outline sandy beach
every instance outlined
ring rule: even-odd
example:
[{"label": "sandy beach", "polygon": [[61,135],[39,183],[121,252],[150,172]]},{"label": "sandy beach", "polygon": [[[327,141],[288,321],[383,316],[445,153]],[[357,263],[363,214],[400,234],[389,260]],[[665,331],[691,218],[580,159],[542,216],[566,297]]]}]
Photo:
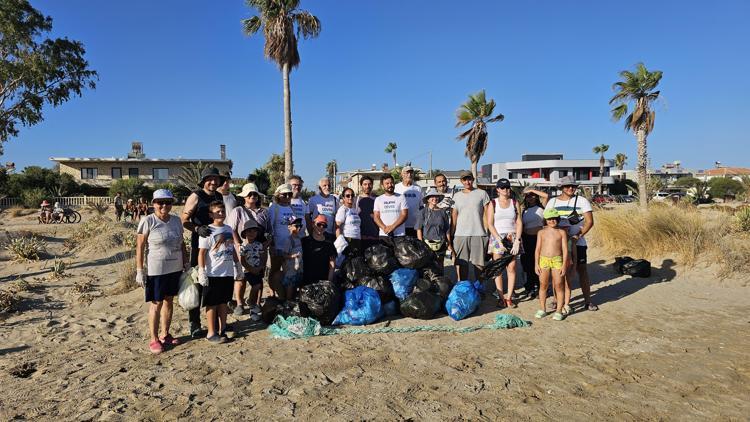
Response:
[{"label": "sandy beach", "polygon": [[[116,239],[103,240],[104,233],[67,253],[64,243],[81,225],[37,225],[34,215],[12,218],[5,212],[0,243],[27,230],[46,238],[49,256],[58,256],[69,264],[65,278],[49,279],[51,259],[22,263],[13,262],[5,250],[0,252],[0,289],[18,291],[18,312],[0,314],[0,420],[172,420],[180,418],[211,420],[325,419],[346,420],[584,420],[746,420],[750,410],[750,352],[748,304],[750,292],[744,280],[720,281],[711,268],[684,268],[671,256],[652,262],[655,269],[651,278],[641,279],[618,275],[612,267],[613,257],[601,256],[594,245],[588,254],[595,302],[601,306],[598,312],[577,312],[562,322],[533,319],[538,302],[521,302],[516,310],[502,310],[533,321],[532,327],[464,334],[434,333],[332,336],[290,341],[270,339],[264,324],[231,317],[239,336],[229,344],[217,345],[187,338],[187,314],[177,306],[172,331],[186,343],[155,357],[147,348],[146,306],[141,289],[115,294],[120,261],[128,259],[128,247]],[[497,311],[489,294],[478,314],[456,323],[444,315],[428,324],[474,325],[491,322]],[[391,326],[407,326],[426,322],[399,318],[390,321]],[[574,307],[581,307],[580,290],[574,292]]]}]

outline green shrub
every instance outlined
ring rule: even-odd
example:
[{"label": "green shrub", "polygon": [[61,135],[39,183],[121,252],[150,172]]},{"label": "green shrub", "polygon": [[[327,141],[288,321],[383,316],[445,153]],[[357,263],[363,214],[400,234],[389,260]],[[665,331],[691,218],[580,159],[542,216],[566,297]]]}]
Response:
[{"label": "green shrub", "polygon": [[114,197],[118,192],[122,192],[124,198],[136,200],[142,196],[147,198],[151,197],[153,192],[151,188],[145,186],[143,181],[138,179],[120,179],[115,181],[114,181],[109,189],[109,196]]},{"label": "green shrub", "polygon": [[19,261],[38,260],[40,259],[40,254],[44,253],[46,249],[46,243],[41,239],[32,234],[30,237],[18,237],[12,238],[4,249],[8,250],[15,260]]},{"label": "green shrub", "polygon": [[39,208],[41,203],[48,195],[45,189],[37,187],[38,188],[31,188],[22,192],[20,196],[23,206],[27,208]]},{"label": "green shrub", "polygon": [[738,195],[743,193],[746,190],[742,183],[731,178],[715,177],[708,182],[709,186],[709,191],[712,196],[717,198],[721,198],[728,194]]},{"label": "green shrub", "polygon": [[734,215],[735,223],[734,221],[736,230],[744,232],[750,232],[750,207],[745,206],[737,210]]}]

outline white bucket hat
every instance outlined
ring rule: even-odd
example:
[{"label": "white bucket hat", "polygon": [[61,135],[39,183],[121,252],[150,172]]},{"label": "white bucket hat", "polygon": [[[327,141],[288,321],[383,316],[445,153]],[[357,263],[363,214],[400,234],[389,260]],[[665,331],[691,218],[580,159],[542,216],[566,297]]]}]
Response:
[{"label": "white bucket hat", "polygon": [[171,191],[167,189],[159,189],[154,192],[152,202],[156,200],[171,200],[173,203],[175,199]]}]

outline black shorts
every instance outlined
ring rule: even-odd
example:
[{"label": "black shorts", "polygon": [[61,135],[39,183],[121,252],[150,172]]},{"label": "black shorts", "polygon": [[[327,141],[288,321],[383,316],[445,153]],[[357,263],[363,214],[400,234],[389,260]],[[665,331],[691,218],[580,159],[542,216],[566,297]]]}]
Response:
[{"label": "black shorts", "polygon": [[416,229],[412,227],[413,228],[406,227],[405,230],[405,236],[409,237],[413,237],[415,238],[417,237],[417,233]]},{"label": "black shorts", "polygon": [[172,297],[177,295],[179,290],[179,282],[182,271],[154,276],[147,276],[145,287],[145,301],[148,302],[162,301],[167,297]]},{"label": "black shorts", "polygon": [[263,274],[254,274],[246,272],[245,275],[245,281],[247,281],[252,287],[256,286],[264,284],[263,283]]},{"label": "black shorts", "polygon": [[215,306],[223,304],[225,305],[232,299],[234,282],[234,277],[208,277],[209,282],[208,285],[203,287],[202,307]]},{"label": "black shorts", "polygon": [[576,245],[577,263],[578,264],[586,264],[587,262],[587,246],[584,246]]}]

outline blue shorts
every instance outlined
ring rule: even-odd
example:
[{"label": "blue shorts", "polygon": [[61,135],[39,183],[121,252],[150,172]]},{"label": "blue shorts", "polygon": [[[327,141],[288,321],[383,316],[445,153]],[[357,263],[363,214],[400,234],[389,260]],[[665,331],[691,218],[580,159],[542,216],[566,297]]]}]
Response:
[{"label": "blue shorts", "polygon": [[162,301],[167,297],[172,297],[177,295],[179,290],[179,282],[182,271],[181,271],[155,276],[147,276],[145,287],[145,301],[148,302]]},{"label": "blue shorts", "polygon": [[245,279],[251,286],[255,286],[262,285],[263,283],[263,274],[254,274],[246,272],[245,273]]},{"label": "blue shorts", "polygon": [[289,276],[285,275],[282,281],[282,285],[285,287],[296,287],[302,284],[303,278],[303,276],[301,272],[297,273]]}]

